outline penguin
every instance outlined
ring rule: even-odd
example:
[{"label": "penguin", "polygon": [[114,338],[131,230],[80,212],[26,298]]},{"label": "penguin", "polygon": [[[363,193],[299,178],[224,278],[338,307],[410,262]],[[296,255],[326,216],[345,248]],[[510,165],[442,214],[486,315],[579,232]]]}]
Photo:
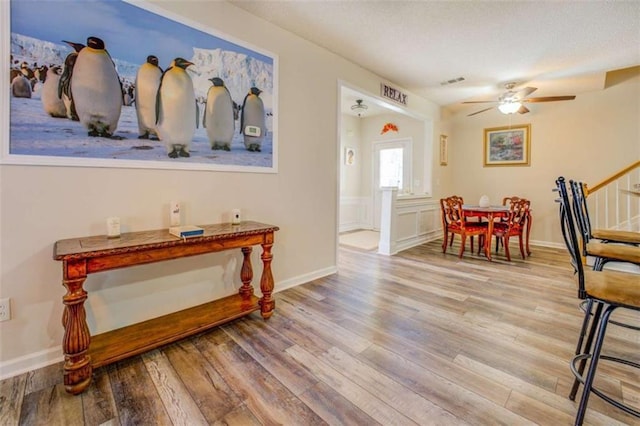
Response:
[{"label": "penguin", "polygon": [[216,77],[209,79],[213,84],[208,90],[205,111],[203,119],[203,126],[205,127],[211,146],[213,150],[223,149],[226,151],[231,151],[231,144],[235,129],[233,101],[229,92],[222,79]]},{"label": "penguin", "polygon": [[78,53],[85,47],[84,44],[62,40],[74,48],[73,52],[69,53],[65,59],[64,68],[59,81],[58,90],[58,96],[64,103],[66,110],[66,117],[74,121],[79,121],[71,91],[71,79],[73,75],[73,71]]},{"label": "penguin", "polygon": [[41,66],[37,67],[34,72],[35,77],[39,82],[44,83],[45,81],[47,72],[49,68],[45,64]]},{"label": "penguin", "polygon": [[156,98],[162,75],[162,70],[158,65],[158,58],[153,55],[149,55],[143,65],[141,65],[137,72],[134,87],[134,95],[139,133],[138,139],[148,139],[153,134],[157,139],[156,122]]},{"label": "penguin", "polygon": [[262,143],[266,134],[265,113],[263,102],[259,96],[262,91],[256,87],[252,87],[249,92],[245,97],[242,105],[241,118],[240,133],[244,135],[244,143],[247,150],[254,152],[260,152]]},{"label": "penguin", "polygon": [[59,82],[62,71],[61,67],[56,65],[48,68],[44,77],[44,81],[41,96],[43,107],[46,113],[53,117],[66,118],[67,116],[67,110],[65,105],[61,98],[58,95]]},{"label": "penguin", "polygon": [[164,142],[169,158],[189,157],[190,144],[198,124],[198,117],[199,113],[197,105],[193,83],[186,69],[194,63],[179,57],[173,60],[170,66],[162,75],[156,98],[156,127],[159,138]]},{"label": "penguin", "polygon": [[123,101],[121,83],[113,62],[105,47],[103,40],[94,36],[87,38],[87,46],[80,50],[73,68],[73,75],[71,79],[71,92],[79,120],[87,129],[89,136],[102,137],[112,137],[117,127],[120,116]]},{"label": "penguin", "polygon": [[15,76],[11,83],[11,89],[13,97],[20,98],[31,98],[32,94],[32,88],[31,83],[27,77],[22,74]]},{"label": "penguin", "polygon": [[11,84],[11,83],[15,77],[21,75],[21,71],[15,68],[12,68],[10,71],[10,77],[9,84]]}]

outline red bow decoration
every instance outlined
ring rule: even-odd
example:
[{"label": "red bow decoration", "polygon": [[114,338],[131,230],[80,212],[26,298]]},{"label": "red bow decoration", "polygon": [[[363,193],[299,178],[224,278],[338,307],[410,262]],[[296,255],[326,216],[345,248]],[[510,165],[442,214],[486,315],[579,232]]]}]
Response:
[{"label": "red bow decoration", "polygon": [[398,131],[398,127],[394,124],[389,122],[383,126],[381,133],[381,135],[389,131],[399,132]]}]

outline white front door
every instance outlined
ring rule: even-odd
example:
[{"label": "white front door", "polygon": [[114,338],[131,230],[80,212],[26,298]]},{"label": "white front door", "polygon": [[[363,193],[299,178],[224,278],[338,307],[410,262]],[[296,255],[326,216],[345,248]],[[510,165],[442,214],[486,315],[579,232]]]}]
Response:
[{"label": "white front door", "polygon": [[375,230],[380,230],[381,200],[382,196],[381,187],[397,187],[399,194],[403,193],[408,184],[407,176],[410,176],[409,163],[410,158],[411,140],[400,140],[374,143],[373,188],[373,226]]}]

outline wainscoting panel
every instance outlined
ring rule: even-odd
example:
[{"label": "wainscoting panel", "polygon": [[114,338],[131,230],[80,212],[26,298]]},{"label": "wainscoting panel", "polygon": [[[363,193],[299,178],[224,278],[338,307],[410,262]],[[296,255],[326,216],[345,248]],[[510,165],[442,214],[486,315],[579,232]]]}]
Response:
[{"label": "wainscoting panel", "polygon": [[430,198],[413,196],[408,198],[400,197],[397,199],[396,210],[397,214],[396,245],[398,251],[404,250],[441,237],[441,226],[439,214],[439,204]]},{"label": "wainscoting panel", "polygon": [[369,197],[361,197],[352,196],[348,197],[340,197],[340,213],[339,232],[346,232],[359,229],[370,229],[373,227],[371,201]]}]

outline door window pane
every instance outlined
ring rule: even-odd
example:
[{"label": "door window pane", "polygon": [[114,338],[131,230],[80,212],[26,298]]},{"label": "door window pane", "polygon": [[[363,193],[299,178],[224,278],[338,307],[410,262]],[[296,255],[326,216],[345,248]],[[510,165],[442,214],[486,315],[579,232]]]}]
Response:
[{"label": "door window pane", "polygon": [[391,148],[380,150],[380,178],[379,187],[392,187],[397,186],[400,191],[403,187],[403,148]]}]

